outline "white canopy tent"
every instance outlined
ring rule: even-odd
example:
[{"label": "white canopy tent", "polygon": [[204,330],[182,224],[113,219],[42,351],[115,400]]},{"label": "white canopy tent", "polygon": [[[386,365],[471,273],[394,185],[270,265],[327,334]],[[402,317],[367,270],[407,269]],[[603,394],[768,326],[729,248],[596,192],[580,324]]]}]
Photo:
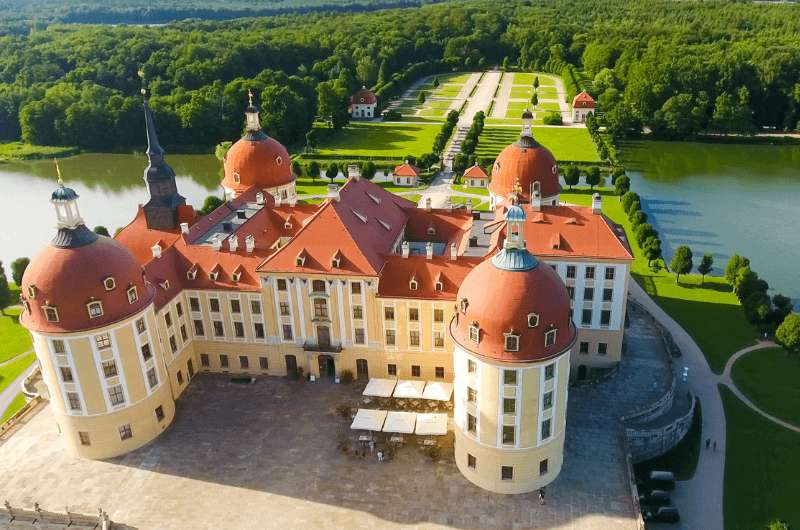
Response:
[{"label": "white canopy tent", "polygon": [[366,396],[383,397],[391,397],[396,385],[397,380],[393,379],[371,378],[363,391],[362,395]]},{"label": "white canopy tent", "polygon": [[389,411],[386,417],[383,427],[383,432],[399,433],[404,434],[412,434],[414,431],[416,420],[416,413],[405,412]]},{"label": "white canopy tent", "polygon": [[351,430],[381,431],[387,416],[387,411],[383,410],[367,409],[358,409],[357,413],[351,424]]},{"label": "white canopy tent", "polygon": [[399,398],[405,398],[420,399],[422,398],[425,385],[425,381],[411,380],[398,380],[394,392],[394,397]]},{"label": "white canopy tent", "polygon": [[453,384],[441,382],[429,381],[425,387],[422,397],[424,399],[442,401],[449,401],[453,391]]},{"label": "white canopy tent", "polygon": [[447,414],[429,413],[418,413],[416,419],[415,433],[418,435],[446,435],[447,431]]}]

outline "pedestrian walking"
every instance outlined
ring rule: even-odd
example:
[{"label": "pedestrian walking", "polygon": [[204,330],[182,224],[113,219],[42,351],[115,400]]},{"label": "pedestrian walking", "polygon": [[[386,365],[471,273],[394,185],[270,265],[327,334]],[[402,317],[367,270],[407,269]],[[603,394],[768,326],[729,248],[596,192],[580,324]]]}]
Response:
[{"label": "pedestrian walking", "polygon": [[717,447],[717,443],[715,440],[713,443],[713,451],[715,452]]},{"label": "pedestrian walking", "polygon": [[705,443],[705,448],[708,449],[709,449],[711,441],[711,440],[712,439],[708,438]]},{"label": "pedestrian walking", "polygon": [[544,505],[545,503],[545,492],[544,488],[540,488],[538,491],[539,501],[540,501],[540,505]]}]

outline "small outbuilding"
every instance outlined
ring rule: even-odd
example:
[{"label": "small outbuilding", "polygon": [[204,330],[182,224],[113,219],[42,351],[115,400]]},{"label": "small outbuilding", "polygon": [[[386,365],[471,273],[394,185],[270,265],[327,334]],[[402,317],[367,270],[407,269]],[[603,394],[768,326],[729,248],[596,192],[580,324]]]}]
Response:
[{"label": "small outbuilding", "polygon": [[574,123],[582,123],[586,121],[586,117],[590,114],[594,114],[596,105],[594,99],[585,90],[573,97],[572,108],[573,115],[572,117]]},{"label": "small outbuilding", "polygon": [[486,188],[488,185],[489,177],[486,173],[480,166],[476,164],[465,170],[463,175],[462,182],[465,186]]},{"label": "small outbuilding", "polygon": [[393,181],[395,185],[402,186],[417,186],[420,173],[419,168],[407,162],[394,168],[393,175]]},{"label": "small outbuilding", "polygon": [[376,116],[377,106],[377,98],[375,94],[364,86],[351,96],[350,109],[351,119],[371,119]]}]

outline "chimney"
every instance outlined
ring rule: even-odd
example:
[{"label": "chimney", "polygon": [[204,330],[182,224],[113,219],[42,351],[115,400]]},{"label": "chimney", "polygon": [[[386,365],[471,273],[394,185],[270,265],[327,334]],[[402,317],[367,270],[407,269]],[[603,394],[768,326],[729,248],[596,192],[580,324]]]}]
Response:
[{"label": "chimney", "polygon": [[212,244],[212,246],[215,251],[219,251],[221,248],[223,236],[222,238],[220,234],[216,234],[218,235],[213,239]]},{"label": "chimney", "polygon": [[152,255],[153,257],[157,259],[161,257],[161,252],[162,250],[160,244],[156,244],[151,247]]},{"label": "chimney", "polygon": [[297,196],[295,193],[291,193],[293,194],[290,194],[288,199],[288,203],[291,208],[295,207],[297,202]]},{"label": "chimney", "polygon": [[432,260],[433,256],[433,243],[431,242],[427,242],[426,245],[426,259],[428,260]]},{"label": "chimney", "polygon": [[360,167],[356,164],[351,164],[347,166],[348,176],[348,178],[351,178],[357,181],[360,179],[361,173]]},{"label": "chimney", "polygon": [[281,206],[281,202],[282,200],[280,194],[276,194],[274,197],[275,202],[275,206]]},{"label": "chimney", "polygon": [[256,203],[261,206],[265,205],[264,204],[264,193],[262,192],[257,192],[256,195]]},{"label": "chimney", "polygon": [[401,245],[401,249],[402,257],[404,258],[408,258],[410,253],[410,246],[408,242],[407,241],[403,241]]},{"label": "chimney", "polygon": [[592,202],[591,206],[593,214],[602,214],[602,196],[598,193],[594,193],[592,197]]},{"label": "chimney", "polygon": [[425,208],[427,212],[430,212],[432,208],[432,199],[429,197],[425,199]]},{"label": "chimney", "polygon": [[238,237],[235,233],[228,238],[229,248],[231,252],[235,252],[237,250],[238,246]]},{"label": "chimney", "polygon": [[245,236],[245,240],[246,252],[249,254],[253,252],[255,243],[255,238],[252,234]]},{"label": "chimney", "polygon": [[466,209],[467,212],[470,213],[472,212],[472,201],[470,200],[468,200],[465,205]]},{"label": "chimney", "polygon": [[181,233],[184,234],[188,234],[189,232],[189,227],[188,223],[184,222],[183,221],[180,225]]},{"label": "chimney", "polygon": [[334,200],[338,203],[340,200],[339,187],[335,184],[327,184],[327,198]]},{"label": "chimney", "polygon": [[533,194],[531,203],[532,205],[532,210],[535,211],[541,211],[542,204],[540,195],[538,191],[534,191]]},{"label": "chimney", "polygon": [[457,258],[457,247],[455,243],[451,243],[450,248],[450,257],[451,261],[455,261]]}]

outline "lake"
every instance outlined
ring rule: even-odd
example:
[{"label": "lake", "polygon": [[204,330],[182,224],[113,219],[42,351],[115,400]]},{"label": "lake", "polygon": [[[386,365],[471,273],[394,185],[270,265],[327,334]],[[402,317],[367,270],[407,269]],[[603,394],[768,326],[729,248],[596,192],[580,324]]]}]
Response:
[{"label": "lake", "polygon": [[735,145],[679,142],[635,142],[623,146],[622,157],[631,179],[631,188],[642,196],[642,207],[661,236],[665,255],[669,261],[677,245],[686,244],[693,250],[695,267],[704,252],[713,253],[715,274],[721,274],[731,254],[736,253],[750,258],[752,268],[768,281],[774,292],[782,292],[800,304],[800,202],[800,146]]}]

